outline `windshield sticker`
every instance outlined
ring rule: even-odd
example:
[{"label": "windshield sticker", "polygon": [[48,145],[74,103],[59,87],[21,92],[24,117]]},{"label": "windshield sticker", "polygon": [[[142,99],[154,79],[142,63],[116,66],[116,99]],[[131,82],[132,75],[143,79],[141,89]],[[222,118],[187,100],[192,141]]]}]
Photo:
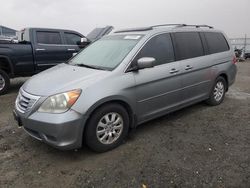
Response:
[{"label": "windshield sticker", "polygon": [[128,35],[124,37],[124,39],[133,40],[137,40],[142,36],[138,35]]}]

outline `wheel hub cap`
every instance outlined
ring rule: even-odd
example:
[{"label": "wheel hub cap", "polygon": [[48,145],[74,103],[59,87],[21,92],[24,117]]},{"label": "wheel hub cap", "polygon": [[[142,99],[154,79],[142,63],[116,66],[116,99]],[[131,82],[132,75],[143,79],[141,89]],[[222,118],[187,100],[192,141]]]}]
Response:
[{"label": "wheel hub cap", "polygon": [[224,94],[224,86],[222,82],[217,82],[217,83],[214,89],[214,98],[216,101],[220,101],[222,98]]},{"label": "wheel hub cap", "polygon": [[98,123],[96,130],[96,134],[99,141],[104,144],[111,144],[115,142],[120,136],[123,130],[123,120],[120,114],[119,114],[115,112],[111,112],[103,116]]},{"label": "wheel hub cap", "polygon": [[5,86],[5,80],[1,74],[0,76],[0,90],[2,90]]}]

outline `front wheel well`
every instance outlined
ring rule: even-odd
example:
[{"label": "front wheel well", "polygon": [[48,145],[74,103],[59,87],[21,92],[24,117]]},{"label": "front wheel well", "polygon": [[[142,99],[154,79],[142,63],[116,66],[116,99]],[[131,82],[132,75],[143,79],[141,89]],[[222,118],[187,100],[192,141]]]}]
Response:
[{"label": "front wheel well", "polygon": [[134,128],[136,124],[136,121],[133,110],[132,109],[129,104],[121,100],[111,100],[113,101],[108,101],[101,104],[96,107],[95,108],[90,114],[86,122],[86,124],[87,124],[92,114],[96,112],[95,111],[103,106],[107,105],[108,104],[115,103],[121,105],[127,112],[129,116],[129,126],[130,128]]},{"label": "front wheel well", "polygon": [[7,73],[9,75],[13,74],[12,73],[11,68],[9,62],[9,60],[8,59],[4,57],[0,57],[0,69]]},{"label": "front wheel well", "polygon": [[129,116],[129,128],[135,128],[136,124],[136,119],[134,115],[133,111],[129,104],[128,104],[125,102],[121,100],[111,100],[113,101],[108,101],[101,104],[94,108],[95,109],[91,111],[89,116],[88,117],[86,121],[86,123],[84,127],[82,138],[82,144],[84,141],[84,134],[86,131],[87,124],[88,124],[91,117],[97,110],[103,106],[104,106],[108,104],[112,104],[113,103],[121,105],[127,112]]},{"label": "front wheel well", "polygon": [[135,120],[133,111],[129,104],[121,100],[111,100],[113,101],[108,101],[103,103],[97,107],[95,109],[92,113],[96,110],[102,106],[112,103],[115,103],[120,105],[125,108],[125,109],[127,112],[129,116],[129,122],[130,120],[129,124],[130,128],[133,128],[135,123]]}]

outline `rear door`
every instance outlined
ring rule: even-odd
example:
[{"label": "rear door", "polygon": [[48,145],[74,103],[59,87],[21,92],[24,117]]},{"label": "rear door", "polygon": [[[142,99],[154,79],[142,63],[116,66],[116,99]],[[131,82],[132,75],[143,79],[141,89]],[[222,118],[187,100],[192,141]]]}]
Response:
[{"label": "rear door", "polygon": [[211,82],[212,78],[211,73],[211,62],[212,60],[208,57],[204,56],[205,54],[201,36],[198,32],[180,32],[176,33],[173,33],[173,39],[175,50],[176,57],[179,61],[182,68],[182,74],[181,78],[182,82],[183,102],[185,103],[203,98],[208,95]]},{"label": "rear door", "polygon": [[58,31],[50,30],[52,31],[44,30],[36,30],[34,33],[34,57],[36,65],[36,68],[38,72],[49,68],[53,66],[63,62],[68,59],[67,58],[67,54],[65,52],[65,45],[63,44],[62,33]]},{"label": "rear door", "polygon": [[169,33],[158,35],[149,40],[134,59],[133,63],[139,59],[143,57],[152,57],[156,59],[156,65],[152,68],[143,69],[133,73],[135,78],[136,86],[137,107],[138,121],[140,122],[154,117],[165,113],[179,104],[181,99],[181,90],[180,67],[179,62],[175,61],[173,48],[171,38]]}]

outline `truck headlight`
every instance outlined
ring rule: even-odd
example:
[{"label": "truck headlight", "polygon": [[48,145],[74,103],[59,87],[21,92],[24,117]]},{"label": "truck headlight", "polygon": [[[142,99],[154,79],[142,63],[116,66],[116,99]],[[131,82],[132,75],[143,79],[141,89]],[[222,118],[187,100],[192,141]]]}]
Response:
[{"label": "truck headlight", "polygon": [[69,110],[77,100],[79,97],[81,93],[81,91],[79,88],[78,90],[74,90],[67,92],[48,97],[42,104],[38,110],[38,112],[51,113],[63,113]]}]

